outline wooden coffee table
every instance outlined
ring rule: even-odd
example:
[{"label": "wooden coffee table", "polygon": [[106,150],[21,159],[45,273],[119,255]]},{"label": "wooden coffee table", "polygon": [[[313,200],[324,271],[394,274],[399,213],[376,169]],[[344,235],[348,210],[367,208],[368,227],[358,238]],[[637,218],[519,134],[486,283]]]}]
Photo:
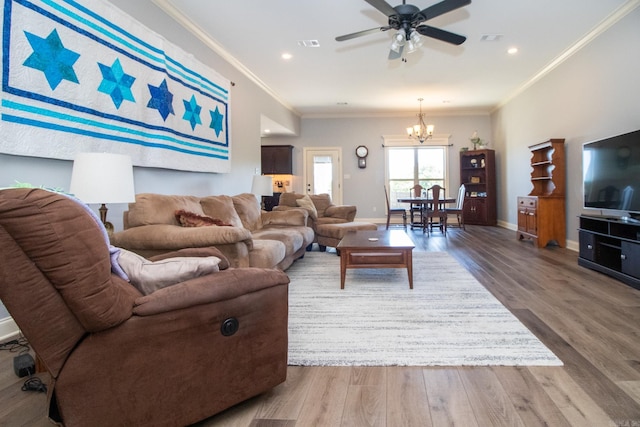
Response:
[{"label": "wooden coffee table", "polygon": [[413,289],[412,255],[412,251],[415,246],[404,230],[377,230],[375,231],[352,231],[347,233],[337,246],[340,256],[341,289],[344,289],[346,273],[346,268],[406,268],[408,273],[409,287]]}]

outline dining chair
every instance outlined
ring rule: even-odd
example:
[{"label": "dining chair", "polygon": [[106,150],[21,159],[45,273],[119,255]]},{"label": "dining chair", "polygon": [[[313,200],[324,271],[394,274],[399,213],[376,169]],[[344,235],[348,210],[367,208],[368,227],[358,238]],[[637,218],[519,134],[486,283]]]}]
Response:
[{"label": "dining chair", "polygon": [[442,205],[441,199],[443,199],[445,188],[438,185],[435,185],[427,189],[427,195],[430,200],[428,209],[423,212],[423,233],[426,229],[427,233],[431,232],[433,227],[437,224],[433,222],[434,217],[439,219],[437,225],[445,236],[446,236],[446,219],[447,215]]},{"label": "dining chair", "polygon": [[464,210],[463,212],[464,207],[465,195],[466,189],[464,184],[462,184],[458,191],[455,207],[450,208],[446,208],[445,211],[447,215],[457,215],[458,227],[465,230],[464,217]]},{"label": "dining chair", "polygon": [[404,229],[406,230],[406,226],[407,218],[406,210],[403,208],[391,208],[389,196],[387,191],[386,184],[384,187],[385,198],[387,211],[386,228],[389,229],[391,216],[394,215],[402,216]]},{"label": "dining chair", "polygon": [[[411,229],[417,224],[421,225],[424,223],[422,213],[424,206],[422,203],[416,204],[411,203],[410,206],[410,219]],[[418,198],[422,197],[422,193],[425,189],[421,184],[417,184],[410,188],[414,198]],[[417,220],[414,218],[417,214]]]}]

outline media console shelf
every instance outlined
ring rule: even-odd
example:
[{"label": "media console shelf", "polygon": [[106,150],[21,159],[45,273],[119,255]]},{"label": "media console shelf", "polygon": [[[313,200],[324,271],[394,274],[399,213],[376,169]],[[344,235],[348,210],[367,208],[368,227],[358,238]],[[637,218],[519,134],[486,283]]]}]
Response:
[{"label": "media console shelf", "polygon": [[602,216],[592,216],[582,215],[578,218],[580,223],[579,232],[579,253],[578,264],[585,267],[607,274],[635,288],[640,290],[640,223],[626,221],[622,219]]}]

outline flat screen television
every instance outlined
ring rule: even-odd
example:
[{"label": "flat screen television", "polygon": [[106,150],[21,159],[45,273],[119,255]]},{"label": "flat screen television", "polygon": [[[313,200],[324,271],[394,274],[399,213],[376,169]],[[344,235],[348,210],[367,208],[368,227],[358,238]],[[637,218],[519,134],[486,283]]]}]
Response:
[{"label": "flat screen television", "polygon": [[583,181],[584,209],[599,209],[601,215],[619,217],[623,220],[627,219],[640,218],[640,130],[635,131],[584,144],[582,149],[583,159]]}]

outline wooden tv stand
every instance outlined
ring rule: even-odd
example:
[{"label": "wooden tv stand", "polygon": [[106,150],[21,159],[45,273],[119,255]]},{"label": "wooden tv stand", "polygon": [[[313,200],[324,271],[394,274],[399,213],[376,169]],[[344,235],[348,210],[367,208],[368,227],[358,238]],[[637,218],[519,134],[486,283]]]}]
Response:
[{"label": "wooden tv stand", "polygon": [[580,215],[579,220],[579,253],[578,264],[585,267],[607,274],[635,288],[640,290],[640,222],[633,220],[626,220],[613,217]]}]

